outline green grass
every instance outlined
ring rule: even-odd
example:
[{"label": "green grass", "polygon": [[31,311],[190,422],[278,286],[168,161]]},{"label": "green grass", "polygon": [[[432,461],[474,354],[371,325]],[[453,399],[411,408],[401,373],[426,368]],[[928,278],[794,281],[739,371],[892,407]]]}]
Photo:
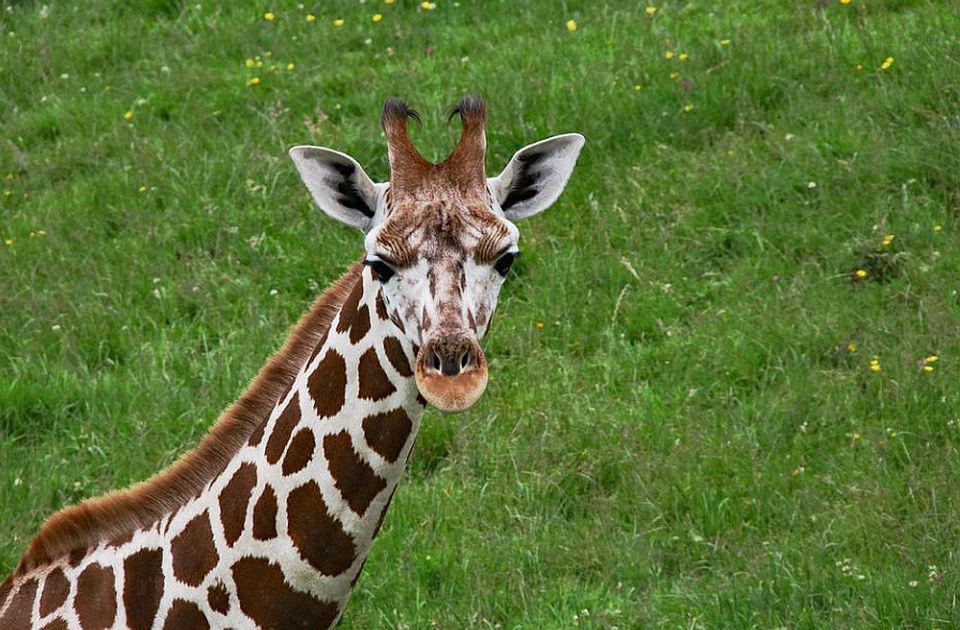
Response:
[{"label": "green grass", "polygon": [[361,253],[361,237],[313,208],[284,151],[293,144],[319,144],[349,152],[378,180],[389,173],[377,114],[385,97],[403,96],[424,114],[415,138],[427,157],[444,156],[459,134],[443,115],[463,94],[477,92],[489,101],[488,166],[496,173],[517,148],[557,132],[580,131],[589,140],[565,195],[546,215],[522,224],[524,252],[487,341],[492,383],[481,403],[460,417],[428,412],[412,461],[341,626],[345,628],[751,628],[958,627],[960,581],[960,453],[958,216],[960,205],[960,15],[949,1],[853,0],[852,4],[774,1],[664,2],[651,19],[640,2],[438,3],[432,12],[414,3],[202,3],[156,0],[138,3],[14,3],[0,15],[0,185],[0,287],[0,574],[9,571],[40,522],[62,505],[148,477],[190,447],[256,372],[311,300]]}]

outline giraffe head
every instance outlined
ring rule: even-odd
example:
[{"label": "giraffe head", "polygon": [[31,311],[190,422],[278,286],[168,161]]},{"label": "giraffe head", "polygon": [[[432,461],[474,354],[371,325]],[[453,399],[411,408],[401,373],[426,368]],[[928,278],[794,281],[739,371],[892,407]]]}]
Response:
[{"label": "giraffe head", "polygon": [[365,232],[366,274],[380,284],[383,300],[390,317],[417,349],[415,374],[418,388],[426,400],[445,412],[468,409],[482,395],[488,379],[486,358],[479,343],[490,326],[502,284],[519,252],[516,221],[543,212],[559,197],[571,173],[585,138],[578,134],[561,134],[518,150],[500,175],[487,179],[484,165],[486,112],[482,99],[466,96],[450,116],[459,115],[463,124],[460,142],[445,160],[435,165],[421,156],[407,134],[407,120],[420,118],[400,100],[387,100],[380,119],[387,139],[391,175],[389,183],[374,183],[352,157],[323,147],[295,146],[290,152],[302,178],[318,205],[331,217]]}]

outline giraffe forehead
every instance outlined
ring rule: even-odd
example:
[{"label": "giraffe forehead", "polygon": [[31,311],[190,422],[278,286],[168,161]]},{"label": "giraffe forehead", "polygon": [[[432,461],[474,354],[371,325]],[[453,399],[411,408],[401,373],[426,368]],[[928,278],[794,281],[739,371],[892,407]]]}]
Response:
[{"label": "giraffe forehead", "polygon": [[414,265],[418,259],[439,260],[453,256],[460,258],[469,255],[485,261],[498,251],[511,236],[511,225],[491,208],[488,197],[465,195],[456,190],[439,190],[392,200],[390,213],[376,236],[378,246],[391,255],[394,261],[403,266]]}]

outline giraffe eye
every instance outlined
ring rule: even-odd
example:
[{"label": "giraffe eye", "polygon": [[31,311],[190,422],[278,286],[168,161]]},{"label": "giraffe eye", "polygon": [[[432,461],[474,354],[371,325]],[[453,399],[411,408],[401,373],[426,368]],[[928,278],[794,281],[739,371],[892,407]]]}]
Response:
[{"label": "giraffe eye", "polygon": [[515,260],[520,256],[520,252],[508,252],[500,257],[494,264],[494,268],[501,276],[506,277]]},{"label": "giraffe eye", "polygon": [[380,260],[365,260],[364,264],[370,267],[380,282],[385,283],[391,279],[396,272],[388,265]]}]

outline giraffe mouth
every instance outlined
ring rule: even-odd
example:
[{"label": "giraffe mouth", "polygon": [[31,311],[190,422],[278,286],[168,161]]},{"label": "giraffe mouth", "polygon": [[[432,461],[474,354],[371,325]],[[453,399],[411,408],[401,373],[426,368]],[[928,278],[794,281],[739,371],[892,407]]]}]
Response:
[{"label": "giraffe mouth", "polygon": [[462,332],[435,337],[421,347],[417,356],[415,375],[418,389],[428,403],[445,412],[459,412],[467,409],[477,402],[485,390],[488,379],[487,362],[483,351],[474,339]]}]

